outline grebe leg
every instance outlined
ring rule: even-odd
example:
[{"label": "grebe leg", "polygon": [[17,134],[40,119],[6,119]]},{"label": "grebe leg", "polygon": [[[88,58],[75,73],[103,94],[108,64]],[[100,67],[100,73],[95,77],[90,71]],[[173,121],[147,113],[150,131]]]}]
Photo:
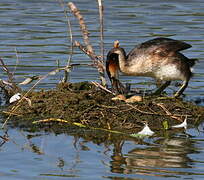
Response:
[{"label": "grebe leg", "polygon": [[188,80],[185,80],[180,88],[174,95],[175,98],[179,97],[184,91],[188,85]]},{"label": "grebe leg", "polygon": [[157,95],[161,94],[161,93],[166,87],[170,85],[171,81],[167,81],[157,89],[153,94],[153,95]]},{"label": "grebe leg", "polygon": [[116,78],[112,78],[112,91],[116,93],[117,94],[125,94],[126,93],[126,89],[122,83],[117,79]]}]

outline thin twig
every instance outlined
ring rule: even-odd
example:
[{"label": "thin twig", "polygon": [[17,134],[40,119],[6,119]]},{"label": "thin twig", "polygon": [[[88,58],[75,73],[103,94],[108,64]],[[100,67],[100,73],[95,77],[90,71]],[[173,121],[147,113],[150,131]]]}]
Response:
[{"label": "thin twig", "polygon": [[13,78],[14,77],[17,67],[19,63],[19,58],[17,48],[15,48],[16,60],[16,64],[14,69],[12,73]]},{"label": "thin twig", "polygon": [[99,11],[99,15],[100,27],[100,37],[101,43],[100,41],[101,53],[101,58],[103,62],[104,59],[104,31],[103,20],[104,22],[103,15],[103,9],[104,11],[103,7],[102,0],[98,0]]},{"label": "thin twig", "polygon": [[165,112],[168,114],[158,113],[149,112],[141,110],[135,106],[132,105],[128,103],[125,104],[129,106],[133,108],[131,109],[134,109],[139,112],[143,114],[153,115],[162,116],[166,116],[170,117],[174,119],[176,119],[180,121],[180,117],[187,116],[192,116],[190,115],[186,115],[172,114],[169,112],[170,113]]},{"label": "thin twig", "polygon": [[4,63],[3,59],[0,58],[0,61],[2,65],[3,70],[6,72],[10,83],[11,81],[12,83],[13,78],[13,74],[11,73],[10,72],[6,65]]},{"label": "thin twig", "polygon": [[95,65],[93,64],[89,64],[77,63],[73,63],[75,64],[70,64],[70,67],[79,66],[89,66],[93,67]]},{"label": "thin twig", "polygon": [[8,78],[8,80],[6,81],[4,81],[0,79],[0,88],[2,88],[7,96],[9,96],[21,91],[20,87],[17,86],[16,83],[13,82],[14,77],[12,73],[9,70],[5,64],[3,60],[3,59],[0,58],[0,62],[3,69],[7,74]]},{"label": "thin twig", "polygon": [[[59,0],[60,3],[62,8],[63,8],[64,12],[64,15],[67,21],[68,37],[69,35],[70,41],[70,51],[69,58],[68,58],[66,67],[69,67],[70,66],[73,54],[73,36],[72,32],[71,23],[69,18],[67,14],[68,13],[64,6],[64,2],[63,0]],[[66,70],[64,71],[65,75],[64,73],[64,77],[62,81],[63,82],[67,82],[67,80],[69,76],[69,72]]]},{"label": "thin twig", "polygon": [[75,41],[75,43],[74,43],[77,48],[78,46],[78,48],[92,59],[95,66],[96,67],[97,67],[99,74],[99,76],[101,80],[101,82],[104,87],[106,86],[106,82],[105,75],[104,73],[105,69],[103,62],[98,59],[100,58],[93,53],[87,50],[85,46],[84,48],[84,46],[79,43],[81,42]]},{"label": "thin twig", "polygon": [[91,83],[97,87],[98,87],[107,92],[114,95],[116,94],[106,88],[100,84],[96,82],[92,81]]},{"label": "thin twig", "polygon": [[97,61],[95,60],[99,60],[98,56],[97,56],[93,53],[89,51],[88,50],[88,49],[79,42],[77,40],[76,42],[75,40],[74,45],[77,47],[83,52],[87,55],[92,59],[94,64],[95,64],[96,67],[97,65]]},{"label": "thin twig", "polygon": [[20,114],[15,113],[4,111],[1,112],[4,113],[8,115],[19,116],[23,116]]},{"label": "thin twig", "polygon": [[105,87],[107,85],[106,82],[105,75],[104,70],[105,72],[104,63],[104,28],[103,23],[104,25],[103,12],[104,9],[103,8],[102,0],[98,0],[99,12],[100,29],[100,36],[101,44],[100,42],[101,52],[101,60],[98,64],[98,69],[101,81],[103,86]]},{"label": "thin twig", "polygon": [[[174,119],[181,121],[183,120],[181,118],[176,116],[176,115],[171,113],[163,104],[164,103],[157,103],[156,105],[160,107],[164,110],[166,114]],[[187,118],[187,115],[186,116]]]},{"label": "thin twig", "polygon": [[7,132],[7,130],[3,136],[0,136],[0,137],[3,141],[0,143],[0,147],[4,144],[10,140],[9,136]]}]

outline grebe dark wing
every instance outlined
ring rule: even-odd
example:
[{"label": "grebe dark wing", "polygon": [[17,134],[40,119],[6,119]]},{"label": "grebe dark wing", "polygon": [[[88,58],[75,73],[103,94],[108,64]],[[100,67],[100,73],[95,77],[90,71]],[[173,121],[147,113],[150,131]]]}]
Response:
[{"label": "grebe dark wing", "polygon": [[176,52],[184,50],[189,48],[192,47],[191,45],[186,43],[182,41],[172,39],[168,38],[154,38],[156,39],[149,40],[136,46],[135,48],[130,51],[128,55],[128,59],[131,59],[134,55],[134,57],[141,53],[145,53],[160,54],[163,56],[164,56],[170,53],[171,52]]},{"label": "grebe dark wing", "polygon": [[174,52],[175,51],[180,51],[191,47],[191,45],[181,41],[168,38],[157,38],[150,40],[140,44],[137,46],[135,47],[140,48],[148,48],[154,46],[166,45],[168,48],[168,45],[176,47],[175,48]]}]

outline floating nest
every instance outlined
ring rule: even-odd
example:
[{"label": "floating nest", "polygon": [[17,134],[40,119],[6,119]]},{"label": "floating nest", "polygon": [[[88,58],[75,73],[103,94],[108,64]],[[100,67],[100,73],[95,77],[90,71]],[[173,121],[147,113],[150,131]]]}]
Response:
[{"label": "floating nest", "polygon": [[[204,117],[204,107],[197,106],[193,103],[189,102],[185,102],[180,99],[153,97],[147,96],[137,102],[131,103],[127,103],[127,101],[121,100],[111,100],[114,96],[88,82],[82,82],[80,83],[60,83],[55,89],[47,90],[42,90],[28,93],[27,98],[29,99],[30,103],[26,100],[22,100],[21,102],[10,106],[5,114],[10,116],[8,123],[10,126],[28,129],[31,131],[42,130],[49,130],[53,129],[60,132],[69,129],[69,131],[75,131],[79,127],[94,129],[101,129],[109,131],[117,131],[125,133],[134,133],[140,130],[143,126],[143,121],[147,122],[152,130],[159,131],[171,127],[171,125],[180,124],[186,117],[189,124],[194,125],[199,124]],[[164,124],[167,124],[165,128]]]}]

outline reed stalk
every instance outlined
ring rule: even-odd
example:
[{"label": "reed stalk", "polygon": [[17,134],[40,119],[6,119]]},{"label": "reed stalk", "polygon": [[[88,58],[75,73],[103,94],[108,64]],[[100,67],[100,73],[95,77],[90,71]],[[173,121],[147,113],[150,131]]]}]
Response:
[{"label": "reed stalk", "polygon": [[[85,46],[81,45],[81,43],[76,41],[75,42],[75,46],[76,46],[92,59],[93,63],[97,69],[99,74],[99,77],[103,86],[106,86],[105,72],[105,68],[103,60],[104,59],[96,55],[92,46],[89,39],[89,33],[84,19],[77,7],[76,7],[74,3],[70,2],[69,1],[68,6],[72,13],[78,20],[82,34]],[[99,12],[101,18],[99,19],[103,19],[102,6],[102,2],[99,3],[101,10],[99,10],[100,14]],[[100,39],[103,39],[103,21],[100,21],[101,33],[102,38]],[[101,47],[101,52],[105,50],[103,50],[103,45]],[[103,54],[102,52],[102,56],[103,58]],[[100,41],[103,42],[103,40]],[[100,43],[102,44],[104,43]]]},{"label": "reed stalk", "polygon": [[99,15],[100,29],[100,41],[101,55],[101,59],[104,60],[104,25],[103,12],[104,8],[103,7],[102,0],[98,0],[99,11]]},{"label": "reed stalk", "polygon": [[61,82],[67,82],[69,75],[69,69],[72,59],[74,49],[73,46],[73,36],[71,24],[69,16],[67,15],[68,13],[65,7],[64,6],[64,2],[63,0],[59,0],[59,2],[60,4],[63,9],[64,15],[67,21],[67,28],[68,36],[70,39],[70,51],[69,58],[68,58],[66,67],[64,71],[64,76]]}]

